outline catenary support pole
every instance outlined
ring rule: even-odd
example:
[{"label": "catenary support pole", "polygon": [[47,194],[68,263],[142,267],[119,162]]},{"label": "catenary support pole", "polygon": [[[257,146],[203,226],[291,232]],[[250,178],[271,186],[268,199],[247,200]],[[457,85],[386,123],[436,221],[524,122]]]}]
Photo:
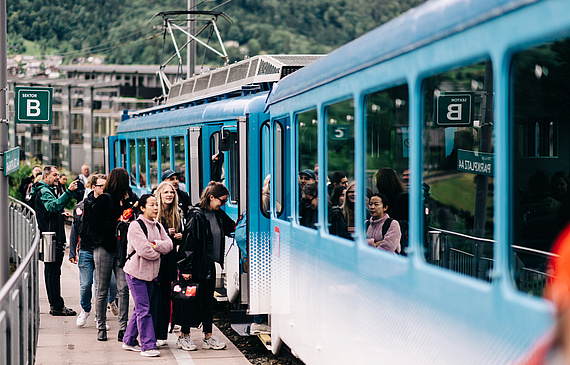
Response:
[{"label": "catenary support pole", "polygon": [[[7,33],[6,10],[6,0],[0,0],[0,151],[4,152],[8,150],[8,129],[7,106]],[[9,180],[8,176],[4,176],[4,159],[1,158],[0,165],[3,169],[0,173],[0,288],[9,280]]]}]

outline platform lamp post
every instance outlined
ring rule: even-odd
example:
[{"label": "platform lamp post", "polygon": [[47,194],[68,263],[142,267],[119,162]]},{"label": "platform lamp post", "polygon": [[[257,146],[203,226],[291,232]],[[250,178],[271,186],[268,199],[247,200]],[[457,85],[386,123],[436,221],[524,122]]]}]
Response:
[{"label": "platform lamp post", "polygon": [[[7,32],[6,9],[6,0],[0,0],[0,151],[3,155],[8,149],[8,140],[7,95]],[[8,281],[9,277],[9,181],[9,177],[3,173],[6,167],[4,158],[0,158],[0,166],[3,170],[0,174],[0,289]]]}]

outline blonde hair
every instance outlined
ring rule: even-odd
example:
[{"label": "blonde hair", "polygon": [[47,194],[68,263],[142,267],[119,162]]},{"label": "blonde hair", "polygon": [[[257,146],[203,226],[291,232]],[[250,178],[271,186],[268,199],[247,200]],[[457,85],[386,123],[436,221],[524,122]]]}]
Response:
[{"label": "blonde hair", "polygon": [[344,200],[342,208],[343,215],[347,224],[348,227],[353,227],[354,225],[354,206],[349,206],[353,203],[348,202],[348,194],[349,190],[355,186],[355,182],[351,182],[347,188],[344,193]]},{"label": "blonde hair", "polygon": [[97,180],[100,179],[107,179],[107,175],[103,174],[96,173],[92,175],[91,176],[88,180],[86,187],[89,188],[91,188],[97,184]]},{"label": "blonde hair", "polygon": [[[180,209],[178,206],[178,195],[172,183],[168,181],[162,181],[158,186],[155,192],[155,195],[159,204],[157,219],[160,222],[165,222],[167,227],[164,228],[175,228],[178,232],[180,225],[181,220],[180,213]],[[168,205],[163,202],[161,196],[164,189],[169,186],[171,188],[174,194],[174,198],[172,203]]]}]

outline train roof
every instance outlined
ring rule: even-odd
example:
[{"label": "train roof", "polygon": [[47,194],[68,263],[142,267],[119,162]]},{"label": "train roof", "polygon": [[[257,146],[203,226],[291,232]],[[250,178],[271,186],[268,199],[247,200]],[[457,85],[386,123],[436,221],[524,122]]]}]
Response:
[{"label": "train roof", "polygon": [[189,107],[182,107],[178,109],[170,109],[158,110],[153,113],[143,117],[131,118],[119,124],[116,132],[117,134],[135,131],[139,131],[186,125],[194,123],[204,123],[212,121],[220,121],[233,120],[240,116],[244,116],[248,113],[258,113],[263,111],[268,92],[261,92],[252,94]]},{"label": "train roof", "polygon": [[476,25],[511,11],[539,0],[495,0],[491,1],[473,0],[430,0],[335,50],[328,55],[308,65],[302,69],[286,77],[274,86],[268,98],[268,105],[270,105],[362,69],[421,47],[432,42]]}]

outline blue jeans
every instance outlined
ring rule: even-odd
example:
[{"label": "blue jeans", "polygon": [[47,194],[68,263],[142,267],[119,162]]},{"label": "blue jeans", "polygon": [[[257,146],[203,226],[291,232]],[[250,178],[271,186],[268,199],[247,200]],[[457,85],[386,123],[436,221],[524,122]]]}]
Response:
[{"label": "blue jeans", "polygon": [[[95,283],[95,295],[96,297],[97,287],[96,280],[94,276],[95,265],[92,251],[84,250],[80,249],[78,256],[78,266],[80,278],[80,305],[85,312],[90,312],[92,308],[92,287]],[[112,275],[108,294],[108,302],[114,301],[116,297],[117,291],[114,274]]]}]

